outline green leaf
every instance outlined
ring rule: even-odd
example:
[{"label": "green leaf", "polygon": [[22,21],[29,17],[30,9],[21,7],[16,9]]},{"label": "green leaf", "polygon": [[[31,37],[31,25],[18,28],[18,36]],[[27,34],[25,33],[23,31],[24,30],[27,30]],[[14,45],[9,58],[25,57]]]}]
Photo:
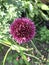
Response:
[{"label": "green leaf", "polygon": [[39,11],[43,19],[48,21],[49,19],[49,17],[46,15],[40,10]]},{"label": "green leaf", "polygon": [[24,51],[28,51],[29,50],[17,44],[17,42],[11,41],[13,40],[9,38],[9,39],[4,38],[6,39],[1,39],[0,42],[2,44],[9,47],[11,46],[12,50],[17,50],[15,51],[20,52],[20,50]]},{"label": "green leaf", "polygon": [[49,7],[45,4],[39,3],[41,4],[37,4],[39,8],[41,8],[43,10],[49,10]]}]

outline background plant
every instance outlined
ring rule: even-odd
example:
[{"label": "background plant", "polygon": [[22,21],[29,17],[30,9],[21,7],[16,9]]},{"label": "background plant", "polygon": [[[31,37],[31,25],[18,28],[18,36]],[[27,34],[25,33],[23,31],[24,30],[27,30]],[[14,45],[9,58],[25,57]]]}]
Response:
[{"label": "background plant", "polygon": [[[31,55],[31,61],[30,64],[31,65],[33,62],[34,60],[34,64],[40,64],[40,63],[44,64],[44,63],[48,65],[49,61],[47,57],[49,52],[49,47],[48,49],[49,43],[49,30],[46,25],[47,23],[45,22],[49,21],[49,5],[47,5],[43,3],[39,0],[32,0],[34,1],[30,0],[17,0],[19,1],[13,0],[1,0],[0,3],[0,43],[1,49],[0,47],[1,52],[0,50],[1,53],[3,48],[4,50],[4,46],[3,45],[7,46],[9,47],[7,48],[12,47],[12,50],[14,50],[15,50],[14,54],[13,51],[11,51],[11,54],[10,52],[7,58],[7,61],[9,64],[12,63],[12,59],[14,64],[14,65],[18,64],[17,65],[21,64],[19,65],[25,65],[26,64],[24,60],[26,60],[21,58],[23,57],[21,57],[19,61],[17,63],[16,58],[17,56],[21,56],[21,53],[17,53],[17,52],[21,50],[19,50],[19,46],[18,44],[18,50],[16,53],[16,51],[15,48],[13,47],[17,46],[16,44],[15,46],[16,42],[11,38],[11,35],[9,33],[9,27],[11,23],[12,23],[15,18],[17,18],[21,17],[21,12],[24,11],[25,11],[26,15],[26,17],[27,17],[34,21],[36,26],[36,35],[34,39],[33,40],[34,43],[37,47],[37,48],[36,49],[33,45],[32,47],[32,44],[29,43],[25,45],[24,44],[20,46],[22,50],[23,48],[26,52],[26,47],[28,49],[29,47],[29,49],[33,48],[33,50],[31,51],[27,51],[27,54],[29,54],[28,56],[30,57],[29,55],[31,54],[33,54],[33,55],[33,59]],[[41,62],[38,61],[34,56],[39,57],[37,58],[41,58]],[[42,55],[41,57],[36,50],[37,50],[38,47],[38,50],[39,50]],[[27,55],[22,56],[24,57],[26,58]],[[44,44],[44,48],[43,46]],[[24,51],[23,53],[25,53]],[[47,59],[47,63],[46,61]]]}]

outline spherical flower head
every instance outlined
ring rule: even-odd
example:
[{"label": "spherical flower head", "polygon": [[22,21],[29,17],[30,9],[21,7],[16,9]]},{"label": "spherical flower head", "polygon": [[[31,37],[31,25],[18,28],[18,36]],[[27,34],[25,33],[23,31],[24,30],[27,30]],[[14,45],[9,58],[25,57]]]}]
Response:
[{"label": "spherical flower head", "polygon": [[28,42],[32,39],[34,38],[35,34],[35,28],[34,21],[33,23],[30,19],[23,17],[25,18],[18,18],[14,20],[10,26],[10,32],[12,36],[15,40],[16,41],[18,41],[16,42],[20,44]]}]

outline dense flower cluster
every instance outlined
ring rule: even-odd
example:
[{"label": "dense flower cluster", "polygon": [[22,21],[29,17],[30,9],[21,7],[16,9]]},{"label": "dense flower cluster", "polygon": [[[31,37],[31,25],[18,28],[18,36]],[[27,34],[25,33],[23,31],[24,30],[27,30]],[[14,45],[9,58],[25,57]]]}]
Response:
[{"label": "dense flower cluster", "polygon": [[13,37],[19,44],[28,42],[29,41],[33,38],[34,38],[35,34],[35,28],[34,21],[33,23],[30,19],[26,18],[17,18],[17,20],[16,18],[10,26],[10,32]]}]

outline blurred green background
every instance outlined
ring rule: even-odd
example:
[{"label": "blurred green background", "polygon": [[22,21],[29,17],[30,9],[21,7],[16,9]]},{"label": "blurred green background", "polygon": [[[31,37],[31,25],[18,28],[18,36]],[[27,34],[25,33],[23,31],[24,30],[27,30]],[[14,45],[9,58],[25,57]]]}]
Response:
[{"label": "blurred green background", "polygon": [[[32,59],[31,57],[30,65],[49,65],[49,4],[48,5],[49,1],[47,0],[48,1],[44,0],[0,0],[0,44],[1,42],[2,44],[1,40],[5,40],[8,39],[8,41],[10,37],[11,39],[11,35],[9,33],[9,27],[11,23],[12,23],[15,18],[17,18],[21,17],[23,11],[24,12],[26,13],[26,17],[30,18],[33,22],[34,21],[36,28],[36,35],[34,39],[33,40],[33,41],[38,49],[44,57],[43,59],[46,58],[46,60],[44,60],[41,64],[36,60],[34,58]],[[20,58],[17,62],[16,58],[19,56],[21,55],[20,54],[14,51],[11,51],[8,56],[6,61],[6,65],[26,65],[24,61],[21,57]],[[1,44],[0,45],[0,65],[2,65],[2,61],[5,54],[8,48],[9,47],[4,46],[4,43],[3,45]],[[31,44],[27,43],[29,44],[24,45],[24,44],[21,46],[28,47],[32,47]],[[38,57],[39,57],[37,53],[37,55],[36,54],[36,50],[35,53],[33,50],[34,55],[35,55]],[[47,61],[48,59],[48,62],[45,61]],[[29,53],[31,53],[30,51]]]}]

